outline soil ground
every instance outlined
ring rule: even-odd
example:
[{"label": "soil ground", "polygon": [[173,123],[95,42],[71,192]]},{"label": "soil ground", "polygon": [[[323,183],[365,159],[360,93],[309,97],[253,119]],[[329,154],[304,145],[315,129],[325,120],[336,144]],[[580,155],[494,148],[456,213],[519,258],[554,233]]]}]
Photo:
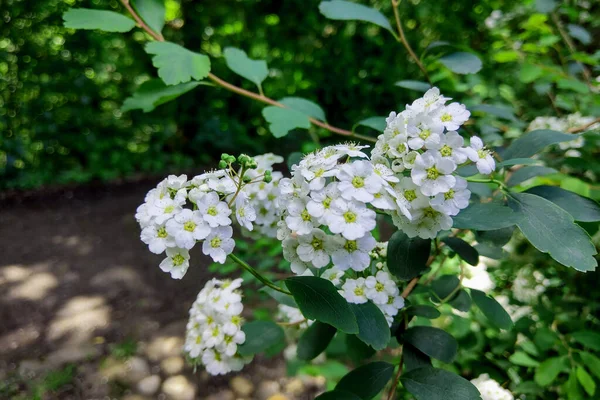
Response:
[{"label": "soil ground", "polygon": [[[139,229],[133,217],[135,210],[155,181],[139,181],[134,183],[37,192],[29,195],[11,195],[0,200],[0,370],[0,398],[35,398],[36,389],[42,398],[78,399],[211,398],[232,398],[225,389],[230,385],[231,376],[210,378],[204,373],[195,373],[181,363],[181,347],[188,310],[209,275],[206,260],[199,256],[183,280],[173,280],[159,269],[160,256],[151,254],[139,239]],[[258,359],[240,374],[257,387],[263,380],[273,380],[283,387],[284,363],[282,359],[264,360]],[[297,399],[313,398],[298,391]],[[60,371],[67,375],[62,385]],[[260,398],[257,393],[244,398]],[[146,377],[145,388],[140,382]]]}]

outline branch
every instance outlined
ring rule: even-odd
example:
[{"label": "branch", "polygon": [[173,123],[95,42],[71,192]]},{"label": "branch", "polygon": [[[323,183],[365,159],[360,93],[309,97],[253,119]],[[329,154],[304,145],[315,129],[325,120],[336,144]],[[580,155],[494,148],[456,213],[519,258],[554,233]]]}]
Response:
[{"label": "branch", "polygon": [[397,39],[402,43],[410,55],[423,73],[427,81],[432,85],[432,83],[424,66],[411,47],[406,38],[403,30],[399,12],[398,8],[399,4],[399,0],[391,0],[394,13],[399,36]]},{"label": "branch", "polygon": [[[212,73],[208,73],[208,78],[216,84],[221,87],[245,97],[246,97],[274,106],[283,108],[287,108],[286,106],[272,99],[265,96],[261,93],[255,93],[234,85],[220,78]],[[357,134],[351,131],[336,127],[311,117],[309,117],[309,121],[313,124],[337,134],[352,138],[374,143],[378,140],[369,136]],[[164,37],[159,33],[154,32],[147,24],[145,24],[129,3],[129,0],[120,0],[123,5],[137,22],[140,27],[156,40],[163,42],[165,41]]]},{"label": "branch", "polygon": [[568,131],[570,133],[577,133],[582,132],[586,130],[590,127],[598,123],[600,123],[600,116],[592,121],[584,125],[577,127],[570,128]]},{"label": "branch", "polygon": [[290,296],[293,295],[288,291],[281,288],[263,276],[257,271],[244,261],[240,259],[240,258],[233,254],[229,254],[229,258],[235,262],[249,272],[260,281],[267,286],[275,290]]},{"label": "branch", "polygon": [[399,359],[399,365],[398,370],[394,378],[392,386],[388,395],[387,400],[392,400],[395,394],[403,369],[403,348],[401,348],[401,351]]}]

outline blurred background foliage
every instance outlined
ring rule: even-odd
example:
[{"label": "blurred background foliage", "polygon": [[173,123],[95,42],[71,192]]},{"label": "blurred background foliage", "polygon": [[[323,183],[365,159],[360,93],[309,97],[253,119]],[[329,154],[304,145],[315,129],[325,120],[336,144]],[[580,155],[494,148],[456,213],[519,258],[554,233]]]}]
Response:
[{"label": "blurred background foliage", "polygon": [[[141,84],[156,73],[141,44],[148,40],[139,29],[126,34],[71,30],[62,27],[62,13],[71,6],[118,10],[122,8],[117,0],[3,0],[0,46],[0,188],[33,188],[43,185],[85,182],[187,169],[204,164],[223,151],[257,153],[276,148],[283,154],[302,148],[306,152],[314,147],[305,133],[297,132],[275,143],[260,113],[261,105],[223,90],[204,86],[149,113],[120,111],[121,104]],[[252,85],[230,72],[221,58],[225,46],[243,48],[251,58],[267,60],[271,73],[263,87],[268,97],[300,96],[321,104],[332,125],[348,128],[363,118],[384,114],[414,99],[420,93],[393,85],[402,79],[423,80],[419,69],[388,33],[371,24],[327,20],[318,10],[318,0],[179,1],[166,0],[168,24],[164,31],[167,40],[181,43],[191,50],[204,52],[213,58],[213,72],[225,79],[253,91]],[[536,116],[577,111],[598,115],[598,96],[580,96],[589,90],[583,82],[568,76],[584,66],[588,73],[598,66],[599,53],[585,52],[593,48],[592,40],[575,41],[580,57],[574,61],[546,9],[557,3],[550,0],[532,2],[489,0],[474,2],[430,2],[419,0],[405,0],[399,5],[408,39],[423,58],[435,83],[445,92],[470,105],[487,103],[505,106],[514,122],[528,122]],[[439,41],[452,39],[452,47],[475,52],[483,60],[483,68],[477,75],[455,75],[433,59],[450,48]],[[592,18],[598,6],[591,3],[564,1],[557,16],[563,23],[584,25],[590,37],[598,37],[600,20]],[[513,123],[512,133],[495,115],[491,120],[485,116],[477,127],[485,137],[499,132],[515,136],[524,125]],[[525,64],[541,65],[545,69],[538,75],[534,70],[535,84],[519,73]],[[370,2],[388,16],[392,15],[390,1]],[[554,85],[560,93],[552,93]]]}]

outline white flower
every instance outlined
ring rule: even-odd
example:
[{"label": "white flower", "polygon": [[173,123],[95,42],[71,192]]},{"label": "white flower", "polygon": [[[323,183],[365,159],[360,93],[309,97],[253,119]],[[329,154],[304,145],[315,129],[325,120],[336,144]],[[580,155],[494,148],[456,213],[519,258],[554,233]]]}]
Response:
[{"label": "white flower", "polygon": [[449,131],[453,131],[459,128],[462,124],[468,120],[470,116],[470,112],[467,110],[465,105],[457,103],[452,103],[442,108],[436,117],[445,127]]},{"label": "white flower", "polygon": [[467,159],[467,153],[463,147],[464,143],[464,139],[455,131],[450,131],[443,135],[442,136],[440,142],[436,145],[431,148],[437,150],[439,156],[443,158],[447,158],[451,160],[458,165],[464,163]]},{"label": "white flower", "polygon": [[202,248],[203,253],[211,257],[216,262],[224,264],[228,254],[231,254],[235,246],[235,241],[231,239],[233,232],[232,228],[229,226],[222,226],[213,229],[204,242]]},{"label": "white flower", "polygon": [[363,236],[368,232],[375,228],[376,224],[376,216],[375,212],[367,208],[365,204],[353,201],[345,201],[342,199],[338,199],[333,203],[334,211],[330,217],[328,223],[330,229],[332,233],[341,233],[346,239],[353,240],[357,239]]},{"label": "white flower", "polygon": [[431,206],[437,210],[451,216],[457,215],[460,211],[468,206],[471,193],[467,188],[467,182],[464,178],[456,177],[456,182],[455,186],[446,192],[437,194],[431,201]]},{"label": "white flower", "polygon": [[450,174],[455,170],[456,166],[453,161],[437,156],[429,151],[417,156],[414,167],[411,172],[411,176],[414,183],[419,186],[422,193],[427,196],[434,196],[440,193],[446,192],[453,187],[456,181],[455,177]]},{"label": "white flower", "polygon": [[340,285],[341,281],[341,279],[344,275],[344,271],[336,267],[334,267],[324,271],[321,275],[321,278],[326,279],[330,281],[336,286]]},{"label": "white flower", "polygon": [[447,98],[440,94],[439,88],[433,87],[426,92],[422,98],[416,100],[409,106],[407,106],[407,110],[414,113],[417,112],[429,112],[430,110],[434,110],[444,105],[447,100],[451,98]]},{"label": "white flower", "polygon": [[298,199],[293,199],[288,206],[288,216],[285,217],[285,221],[290,229],[300,235],[305,235],[310,233],[315,225],[315,219],[307,209],[305,201]]},{"label": "white flower", "polygon": [[327,185],[322,191],[312,191],[310,194],[310,199],[307,204],[306,207],[311,216],[315,217],[321,222],[325,222],[332,213],[331,206],[333,201],[339,198],[340,194],[335,181]]},{"label": "white flower", "polygon": [[231,211],[226,202],[220,201],[218,193],[213,192],[209,192],[201,198],[197,205],[203,219],[213,228],[220,226],[226,226],[231,225],[232,221],[229,217]]},{"label": "white flower", "polygon": [[190,258],[188,250],[174,247],[166,248],[166,253],[167,257],[161,262],[159,266],[163,272],[170,272],[172,279],[180,279],[184,276],[187,271],[189,267],[189,258]]},{"label": "white flower", "polygon": [[343,285],[341,291],[342,296],[350,303],[354,303],[359,304],[367,302],[365,280],[364,278],[359,278],[357,279],[348,279]]},{"label": "white flower", "polygon": [[162,224],[176,215],[182,210],[182,205],[184,204],[185,200],[176,196],[175,200],[168,197],[165,197],[152,202],[148,210],[150,214],[154,219],[157,224]]},{"label": "white flower", "polygon": [[490,275],[487,271],[487,266],[481,262],[480,264],[474,267],[469,265],[465,266],[465,276],[463,279],[463,286],[474,289],[482,291],[487,293],[493,290],[496,286]]},{"label": "white flower", "polygon": [[332,243],[330,237],[326,233],[319,229],[313,229],[309,234],[298,236],[298,240],[299,244],[296,251],[300,259],[304,262],[311,262],[314,267],[321,268],[329,264],[330,260],[330,253],[332,250]]},{"label": "white flower", "polygon": [[167,247],[175,247],[175,241],[173,237],[169,235],[164,225],[151,225],[144,228],[141,233],[141,240],[145,243],[149,245],[149,249],[152,253],[156,254],[160,254],[165,251]]},{"label": "white flower", "polygon": [[292,272],[298,275],[300,275],[307,271],[310,264],[301,260],[297,253],[297,249],[299,245],[299,240],[295,237],[290,237],[282,241],[282,249],[284,258],[290,263],[290,267]]},{"label": "white flower", "polygon": [[377,304],[386,304],[388,301],[390,296],[396,296],[398,293],[398,288],[387,272],[383,271],[379,271],[376,275],[367,277],[365,281],[366,291],[367,298]]},{"label": "white flower", "polygon": [[359,145],[352,143],[347,143],[345,144],[339,144],[332,147],[340,154],[346,155],[352,157],[367,158],[367,155],[360,150],[370,147],[366,145]]},{"label": "white flower", "polygon": [[488,374],[481,374],[478,378],[471,380],[471,383],[477,388],[481,395],[482,400],[514,400],[514,397],[509,390],[503,388],[494,380],[490,378]]},{"label": "white flower", "polygon": [[376,246],[376,241],[370,232],[367,232],[364,236],[354,240],[350,240],[341,238],[337,238],[340,243],[336,250],[332,254],[332,260],[335,267],[343,271],[350,269],[357,271],[363,271],[369,266],[371,261],[369,253]]},{"label": "white flower", "polygon": [[341,166],[336,176],[340,180],[338,187],[342,197],[347,200],[357,200],[363,202],[371,202],[374,198],[374,194],[380,191],[382,185],[382,181],[380,177],[374,173],[373,165],[368,161],[360,160],[349,164],[345,164]]},{"label": "white flower", "polygon": [[495,169],[495,162],[492,156],[490,151],[485,148],[481,139],[474,135],[471,139],[470,146],[465,149],[470,160],[476,163],[477,168],[480,173],[487,175],[492,173]]},{"label": "white flower", "polygon": [[445,214],[436,210],[430,206],[427,206],[423,208],[412,209],[411,213],[414,218],[410,221],[404,217],[400,216],[392,215],[393,221],[395,225],[406,233],[409,237],[413,237],[417,236],[426,239],[432,239],[436,237],[438,232],[442,230],[449,230],[452,226],[452,218]]},{"label": "white flower", "polygon": [[242,226],[252,232],[253,228],[252,221],[255,221],[257,216],[255,211],[248,199],[248,196],[244,193],[239,193],[235,201],[235,214],[237,222]]},{"label": "white flower", "polygon": [[190,249],[194,246],[197,240],[201,240],[207,237],[210,232],[210,228],[203,219],[199,211],[194,211],[187,209],[183,210],[172,219],[166,222],[166,230],[168,234],[174,237],[176,245],[183,248]]},{"label": "white flower", "polygon": [[408,144],[411,149],[416,150],[422,149],[424,147],[427,149],[435,148],[439,145],[443,131],[443,125],[436,123],[429,115],[421,115],[415,120],[415,124],[413,128],[409,128],[409,136]]}]

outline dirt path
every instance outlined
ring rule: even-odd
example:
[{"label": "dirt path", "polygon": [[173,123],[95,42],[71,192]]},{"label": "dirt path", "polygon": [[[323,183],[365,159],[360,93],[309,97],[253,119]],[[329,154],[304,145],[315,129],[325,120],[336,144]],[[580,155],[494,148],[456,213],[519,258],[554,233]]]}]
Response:
[{"label": "dirt path", "polygon": [[[75,399],[112,398],[166,398],[180,399],[205,398],[211,393],[225,393],[230,377],[210,379],[203,373],[192,374],[189,368],[183,366],[180,350],[188,310],[198,291],[209,277],[206,268],[206,260],[197,255],[198,261],[181,281],[172,280],[157,267],[161,257],[150,253],[139,239],[139,229],[133,217],[136,207],[155,182],[143,182],[127,185],[79,189],[0,202],[0,343],[0,396],[15,396],[38,389],[40,377],[48,376],[48,371],[64,371],[65,365],[76,364],[71,381],[59,388],[46,393],[45,398]],[[265,379],[278,380],[283,373],[283,360],[259,361],[243,373],[255,386]],[[259,398],[256,393],[246,398]]]}]

